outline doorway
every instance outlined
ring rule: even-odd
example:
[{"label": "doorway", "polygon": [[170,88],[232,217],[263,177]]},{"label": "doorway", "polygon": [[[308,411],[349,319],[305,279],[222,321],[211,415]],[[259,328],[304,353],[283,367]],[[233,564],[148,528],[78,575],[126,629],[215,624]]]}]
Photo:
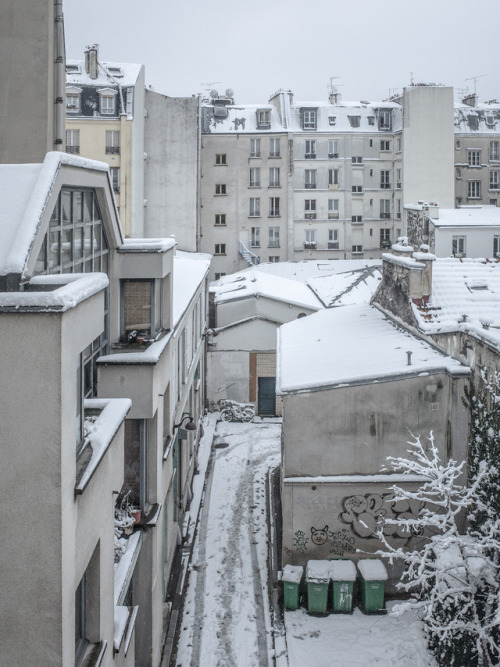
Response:
[{"label": "doorway", "polygon": [[258,415],[263,416],[275,416],[276,412],[276,377],[258,377]]}]

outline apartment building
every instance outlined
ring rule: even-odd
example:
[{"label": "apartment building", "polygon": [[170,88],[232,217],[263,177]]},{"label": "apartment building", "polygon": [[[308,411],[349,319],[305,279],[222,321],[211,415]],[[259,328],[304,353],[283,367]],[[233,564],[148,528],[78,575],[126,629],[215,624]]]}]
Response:
[{"label": "apartment building", "polygon": [[500,202],[500,105],[496,99],[485,103],[479,103],[475,94],[464,97],[462,104],[455,106],[454,114],[455,126],[455,188],[456,206],[467,205],[491,205],[498,206]]},{"label": "apartment building", "polygon": [[204,404],[205,330],[209,257],[185,253],[176,257],[174,239],[124,239],[119,223],[108,165],[53,151],[41,164],[0,165],[0,178],[6,211],[1,227],[3,242],[0,252],[0,331],[10,347],[0,358],[0,382],[5,399],[1,409],[0,440],[4,445],[0,484],[0,499],[17,517],[4,527],[5,545],[2,554],[0,612],[0,640],[4,664],[99,665],[159,665],[169,614],[167,587],[189,502]]}]

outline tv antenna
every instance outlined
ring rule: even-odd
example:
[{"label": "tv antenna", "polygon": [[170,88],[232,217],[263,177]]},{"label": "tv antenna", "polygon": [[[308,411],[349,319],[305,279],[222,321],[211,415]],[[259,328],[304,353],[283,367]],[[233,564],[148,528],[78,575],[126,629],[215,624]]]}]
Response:
[{"label": "tv antenna", "polygon": [[476,95],[476,89],[477,79],[487,76],[486,74],[482,75],[478,75],[465,79],[467,81],[474,81],[474,95]]},{"label": "tv antenna", "polygon": [[200,84],[205,87],[205,89],[210,96],[211,89],[212,90],[214,85],[219,84],[222,82],[206,82]]}]

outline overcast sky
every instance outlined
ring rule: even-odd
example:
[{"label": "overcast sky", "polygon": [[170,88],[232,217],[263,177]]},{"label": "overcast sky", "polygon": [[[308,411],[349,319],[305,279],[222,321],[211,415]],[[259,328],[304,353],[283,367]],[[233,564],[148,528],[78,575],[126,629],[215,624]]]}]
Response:
[{"label": "overcast sky", "polygon": [[230,87],[235,91],[235,103],[263,103],[278,89],[292,90],[296,101],[326,100],[331,76],[345,100],[381,100],[413,81],[448,85],[474,92],[474,84],[482,101],[500,97],[500,76],[497,71],[500,18],[500,3],[494,0],[298,0],[218,0],[211,3],[199,0],[63,0],[67,59],[83,59],[85,46],[98,43],[102,61],[141,63],[146,67],[146,83],[158,92],[171,96],[190,96],[214,87],[221,93]]}]

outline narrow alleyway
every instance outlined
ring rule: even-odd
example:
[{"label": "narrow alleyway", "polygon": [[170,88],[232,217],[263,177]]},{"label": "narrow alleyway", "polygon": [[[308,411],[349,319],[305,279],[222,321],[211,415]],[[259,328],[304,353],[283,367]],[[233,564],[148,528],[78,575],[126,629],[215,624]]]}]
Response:
[{"label": "narrow alleyway", "polygon": [[271,664],[274,653],[272,615],[269,604],[268,575],[268,514],[267,501],[269,472],[279,464],[280,450],[280,424],[257,422],[251,425],[218,422],[208,465],[205,491],[189,574],[189,583],[180,626],[180,633],[175,664],[179,667],[217,666],[262,667]]}]

